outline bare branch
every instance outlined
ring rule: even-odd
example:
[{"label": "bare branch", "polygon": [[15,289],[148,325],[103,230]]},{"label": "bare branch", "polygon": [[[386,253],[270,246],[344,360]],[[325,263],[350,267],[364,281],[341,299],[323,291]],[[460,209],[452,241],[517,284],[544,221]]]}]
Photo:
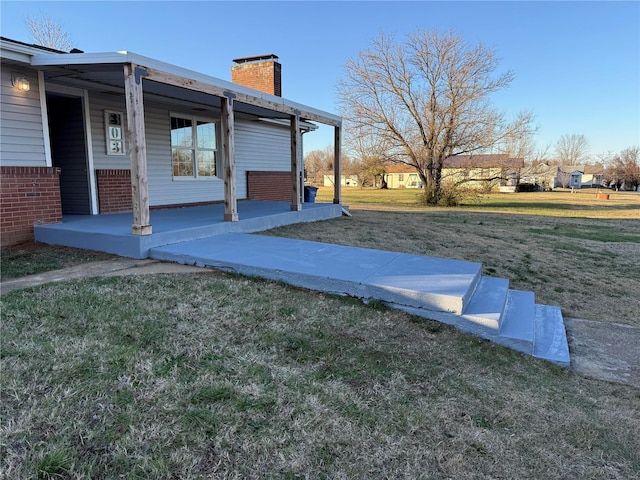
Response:
[{"label": "bare branch", "polygon": [[572,134],[566,134],[561,136],[556,145],[556,160],[562,165],[578,165],[584,162],[588,159],[588,143],[586,138],[584,135]]},{"label": "bare branch", "polygon": [[418,30],[412,34],[402,43],[396,43],[394,38],[381,34],[372,44],[370,49],[360,52],[357,58],[348,60],[345,66],[345,76],[339,86],[344,120],[351,139],[367,137],[377,140],[365,142],[384,148],[382,156],[396,163],[403,163],[415,167],[427,189],[432,190],[436,201],[439,194],[443,163],[447,157],[513,145],[521,138],[528,138],[532,132],[532,113],[522,113],[512,121],[507,121],[504,115],[493,108],[489,101],[490,95],[508,86],[514,77],[512,71],[495,75],[498,63],[495,53],[482,45],[470,46],[455,34]]},{"label": "bare branch", "polygon": [[64,30],[63,26],[46,14],[40,13],[39,17],[27,17],[25,21],[29,32],[35,44],[46,47],[66,52],[70,51],[73,47],[72,40],[69,34]]}]

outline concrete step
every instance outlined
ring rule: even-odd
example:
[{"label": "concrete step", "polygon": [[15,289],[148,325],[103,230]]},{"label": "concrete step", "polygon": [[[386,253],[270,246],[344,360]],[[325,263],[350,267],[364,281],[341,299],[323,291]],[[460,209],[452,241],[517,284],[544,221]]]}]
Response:
[{"label": "concrete step", "polygon": [[505,311],[503,317],[503,322],[499,331],[500,338],[502,339],[502,344],[531,355],[533,350],[535,305],[535,295],[533,292],[514,290],[509,290],[505,307]]},{"label": "concrete step", "polygon": [[523,340],[533,343],[534,329],[533,324],[535,313],[535,294],[529,291],[509,290],[502,324],[500,330],[500,335],[511,338]]},{"label": "concrete step", "polygon": [[540,305],[535,305],[534,330],[533,356],[544,359],[562,366],[570,366],[570,356],[564,323],[560,308],[554,306]]},{"label": "concrete step", "polygon": [[509,281],[506,279],[482,276],[471,298],[469,303],[462,313],[462,317],[467,320],[499,331],[501,325],[509,288]]}]

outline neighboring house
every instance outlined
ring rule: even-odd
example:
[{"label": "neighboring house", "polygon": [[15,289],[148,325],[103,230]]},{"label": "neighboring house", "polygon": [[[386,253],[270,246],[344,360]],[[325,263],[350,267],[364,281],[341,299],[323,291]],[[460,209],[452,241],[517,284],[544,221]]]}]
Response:
[{"label": "neighboring house", "polygon": [[526,167],[522,170],[521,179],[521,183],[529,183],[535,185],[540,189],[547,190],[554,188],[571,188],[573,189],[599,187],[602,185],[604,170],[601,165],[582,165],[552,166],[547,163],[539,163],[541,164]]},{"label": "neighboring house", "polygon": [[415,167],[404,164],[395,164],[385,166],[386,174],[386,179],[388,188],[398,188],[400,189],[405,188],[418,189],[423,187],[422,182]]},{"label": "neighboring house", "polygon": [[538,164],[526,166],[521,170],[520,183],[523,184],[530,184],[536,186],[537,189],[544,190],[550,190],[553,188],[558,169],[556,166],[550,166],[546,161]]},{"label": "neighboring house", "polygon": [[471,187],[492,190],[505,187],[513,192],[519,182],[521,170],[524,165],[524,158],[512,158],[505,154],[481,154],[477,155],[457,155],[445,159],[442,172],[443,182],[449,182]]},{"label": "neighboring house", "polygon": [[[149,209],[225,202],[225,221],[238,221],[237,201],[244,199],[291,201],[291,210],[302,209],[302,134],[317,128],[313,121],[335,127],[337,142],[336,161],[339,166],[341,117],[281,98],[281,67],[275,55],[234,59],[232,83],[129,52],[105,53],[66,53],[0,37],[1,81],[0,114],[1,245],[16,244],[33,238],[33,225],[60,222],[63,214],[91,215],[132,211],[132,234],[151,235]],[[335,185],[334,203],[341,203],[340,187]]]},{"label": "neighboring house", "polygon": [[590,188],[601,187],[603,183],[604,169],[602,165],[596,165],[585,165],[583,168],[583,172],[581,184],[583,188]]},{"label": "neighboring house", "polygon": [[[497,154],[493,155],[465,155],[449,157],[445,160],[442,171],[443,182],[454,182],[474,187],[480,187],[488,189],[496,189],[501,186],[512,187],[514,191],[519,179],[520,171],[523,167],[524,162],[522,158],[512,158],[506,155]],[[401,189],[405,188],[418,189],[423,188],[423,183],[415,167],[405,164],[385,165],[385,178],[388,188]],[[342,176],[342,185],[347,186],[355,180],[355,176]],[[324,186],[332,185],[333,175],[325,175]]]},{"label": "neighboring house", "polygon": [[[341,187],[349,187],[354,188],[359,186],[359,183],[357,175],[341,175]],[[335,175],[331,172],[323,174],[323,186],[331,186],[331,187],[335,186]]]},{"label": "neighboring house", "polygon": [[[491,188],[508,185],[515,187],[519,177],[519,173],[524,163],[523,159],[510,157],[500,154],[493,155],[463,155],[450,157],[445,160],[442,171],[443,182],[454,182],[474,187]],[[404,164],[395,164],[385,166],[387,184],[389,188],[423,188],[423,183],[415,167]]]},{"label": "neighboring house", "polygon": [[556,167],[555,175],[553,179],[553,188],[566,188],[577,189],[582,188],[582,176],[584,172],[584,166],[574,165],[569,165],[567,166],[560,166]]}]

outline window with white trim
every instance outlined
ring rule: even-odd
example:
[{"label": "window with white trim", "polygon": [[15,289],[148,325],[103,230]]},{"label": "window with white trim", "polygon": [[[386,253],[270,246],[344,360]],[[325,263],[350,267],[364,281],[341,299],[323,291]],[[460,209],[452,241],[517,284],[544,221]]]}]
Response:
[{"label": "window with white trim", "polygon": [[216,176],[216,159],[217,155],[216,124],[211,120],[177,114],[171,114],[171,127],[172,172],[174,177],[189,178],[212,178]]}]

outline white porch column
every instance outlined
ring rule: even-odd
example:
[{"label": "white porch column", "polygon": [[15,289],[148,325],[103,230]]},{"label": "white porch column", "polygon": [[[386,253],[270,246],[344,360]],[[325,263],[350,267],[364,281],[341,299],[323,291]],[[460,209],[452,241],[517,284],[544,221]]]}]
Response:
[{"label": "white porch column", "polygon": [[222,156],[223,168],[224,190],[224,203],[225,207],[224,220],[234,222],[239,220],[237,208],[236,185],[236,172],[234,142],[234,117],[233,100],[236,96],[232,93],[226,91],[221,99],[222,103],[221,123],[222,137]]},{"label": "white porch column", "polygon": [[291,144],[291,168],[292,196],[291,211],[298,211],[302,210],[300,186],[301,147],[300,118],[300,112],[296,111],[291,116],[290,126]]},{"label": "white porch column", "polygon": [[334,195],[333,204],[342,204],[341,189],[341,173],[342,169],[341,162],[341,127],[337,126],[334,129]]},{"label": "white porch column", "polygon": [[147,167],[146,148],[146,138],[144,122],[144,113],[142,77],[147,75],[146,70],[134,64],[124,64],[126,108],[127,114],[127,136],[130,155],[133,216],[132,235],[152,235],[152,228],[150,221]]}]

